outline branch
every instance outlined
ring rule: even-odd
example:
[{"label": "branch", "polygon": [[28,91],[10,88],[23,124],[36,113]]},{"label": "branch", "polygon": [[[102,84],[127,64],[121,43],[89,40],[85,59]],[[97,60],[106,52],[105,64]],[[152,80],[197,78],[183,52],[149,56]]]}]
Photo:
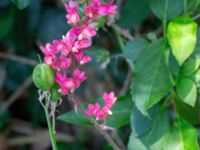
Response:
[{"label": "branch", "polygon": [[129,30],[124,29],[115,24],[111,24],[109,25],[108,23],[108,26],[110,26],[119,33],[127,39],[129,40],[133,40],[135,38],[130,34]]},{"label": "branch", "polygon": [[23,82],[22,86],[21,84],[20,86],[7,100],[7,102],[6,100],[4,104],[3,104],[1,109],[0,112],[3,112],[7,110],[20,96],[24,91],[26,89],[32,84],[32,76],[30,76]]},{"label": "branch", "polygon": [[77,105],[80,110],[87,119],[93,124],[94,124],[97,129],[108,142],[113,148],[115,150],[121,150],[118,146],[113,140],[108,133],[104,130],[102,128],[99,123],[89,116],[87,115],[83,107],[79,101],[75,94],[71,93],[68,95],[72,98],[73,98],[74,101]]},{"label": "branch", "polygon": [[19,62],[33,66],[35,66],[38,62],[34,60],[30,59],[15,55],[11,54],[5,53],[0,52],[0,58],[8,59]]},{"label": "branch", "polygon": [[129,87],[130,81],[131,83],[132,72],[130,67],[129,67],[127,75],[124,83],[123,86],[119,92],[119,96],[121,96],[125,95]]},{"label": "branch", "polygon": [[[44,130],[44,131],[36,133],[35,135],[17,136],[19,137],[12,138],[8,140],[9,145],[15,146],[18,145],[23,145],[28,144],[39,143],[47,141],[50,141],[48,130]],[[73,137],[59,132],[56,135],[56,139],[59,141],[61,141],[65,142],[70,143],[75,141]]]}]

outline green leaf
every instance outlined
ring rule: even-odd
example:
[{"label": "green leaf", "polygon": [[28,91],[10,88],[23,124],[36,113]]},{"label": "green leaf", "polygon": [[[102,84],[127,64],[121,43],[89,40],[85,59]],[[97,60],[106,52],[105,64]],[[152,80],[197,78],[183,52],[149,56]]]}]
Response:
[{"label": "green leaf", "polygon": [[131,62],[136,61],[139,55],[145,47],[147,47],[149,43],[147,40],[140,38],[136,38],[138,39],[135,39],[131,41],[128,42],[124,47],[123,52],[123,56],[131,61]]},{"label": "green leaf", "polygon": [[153,122],[155,118],[159,112],[159,106],[157,105],[153,106],[148,112],[149,116],[147,117],[148,116],[143,116],[139,110],[138,110],[136,106],[134,106],[131,114],[131,126],[132,132],[135,134],[133,135],[140,136],[142,135],[151,129],[152,127]]},{"label": "green leaf", "polygon": [[186,62],[181,66],[180,73],[181,75],[190,77],[199,67],[200,63],[200,59],[192,59]]},{"label": "green leaf", "polygon": [[[115,105],[113,106],[112,111],[113,114],[110,116],[109,120],[108,120],[106,125],[110,126],[111,127],[117,128],[129,123],[130,116],[131,112],[132,104],[129,96],[125,96],[127,97],[122,97],[118,99]],[[65,113],[58,116],[58,119],[65,122],[74,124],[79,125],[92,125],[83,115],[79,110],[77,114],[73,111],[72,111]],[[102,99],[98,99],[99,102],[100,100],[100,105],[103,101]],[[86,107],[87,107],[87,104],[83,105]]]},{"label": "green leaf", "polygon": [[163,146],[162,150],[195,150],[199,150],[198,142],[197,137],[197,130],[189,124],[184,120],[180,118],[179,118],[177,122],[175,123],[170,132],[166,134],[163,138]]},{"label": "green leaf", "polygon": [[169,123],[167,119],[167,115],[163,116],[159,116],[161,120],[158,120],[158,123],[154,125],[151,131],[140,137],[135,136],[133,132],[132,133],[129,139],[128,148],[130,150],[136,149],[137,150],[199,150],[197,139],[197,133],[196,129],[186,122],[186,121],[179,117],[177,122],[175,122],[171,128],[170,130],[169,125]]},{"label": "green leaf", "polygon": [[197,25],[191,18],[187,17],[179,16],[181,17],[178,17],[169,22],[167,29],[167,34],[168,40],[172,50],[173,55],[174,55],[179,63],[179,65],[182,65],[183,63],[192,53],[193,52],[196,45],[196,41]]},{"label": "green leaf", "polygon": [[14,2],[16,6],[20,9],[24,9],[25,8],[30,4],[31,0],[12,0],[13,4]]},{"label": "green leaf", "polygon": [[198,69],[192,76],[192,80],[196,83],[198,83],[200,80],[200,69]]},{"label": "green leaf", "polygon": [[130,150],[135,150],[133,149],[140,150],[161,150],[160,148],[161,144],[160,146],[161,140],[160,142],[161,137],[162,137],[168,132],[169,128],[169,122],[166,110],[165,111],[157,113],[157,115],[153,118],[152,119],[152,124],[150,129],[148,132],[141,136],[137,136],[133,131],[129,139],[128,148]]},{"label": "green leaf", "polygon": [[123,7],[121,7],[120,12],[120,17],[118,22],[120,26],[124,27],[125,28],[130,28],[136,25],[137,25],[143,21],[148,15],[150,11],[149,6],[147,0],[128,0],[123,2]]},{"label": "green leaf", "polygon": [[197,31],[197,41],[196,46],[194,51],[195,57],[198,57],[196,58],[200,59],[200,28],[198,28]]},{"label": "green leaf", "polygon": [[142,113],[146,115],[147,114],[147,110],[155,104],[159,102],[164,95],[170,90],[172,86],[167,66],[166,67],[165,61],[164,54],[166,50],[166,40],[164,39],[160,39],[160,40],[151,44],[145,48],[139,56],[137,61],[135,65],[135,74],[133,75],[133,79],[131,85],[131,89],[132,99],[137,107]]},{"label": "green leaf", "polygon": [[197,89],[195,84],[191,79],[183,77],[184,78],[180,78],[177,84],[176,89],[177,93],[181,100],[191,106],[194,106],[197,98]]},{"label": "green leaf", "polygon": [[176,98],[175,101],[176,109],[179,114],[179,115],[192,124],[195,124],[196,125],[200,123],[200,105],[198,103],[193,107],[185,103],[181,100],[178,98]]},{"label": "green leaf", "polygon": [[180,15],[183,10],[183,1],[181,0],[174,0],[176,1],[172,0],[149,0],[150,7],[153,12],[159,19],[164,20],[165,17],[168,20],[173,18],[179,15]]}]

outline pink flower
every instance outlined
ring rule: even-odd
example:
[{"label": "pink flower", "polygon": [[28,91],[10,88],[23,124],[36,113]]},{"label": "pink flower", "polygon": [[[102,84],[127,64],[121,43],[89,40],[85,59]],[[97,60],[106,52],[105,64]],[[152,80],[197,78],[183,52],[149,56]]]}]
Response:
[{"label": "pink flower", "polygon": [[74,0],[69,0],[68,4],[66,3],[64,3],[65,8],[68,13],[71,13],[73,11],[77,11],[79,6],[78,3],[73,1]]},{"label": "pink flower", "polygon": [[84,39],[89,39],[95,36],[96,35],[96,31],[92,28],[90,26],[84,25],[83,24],[81,31],[81,32],[78,37],[79,40]]},{"label": "pink flower", "polygon": [[[80,41],[76,41],[74,45],[74,49],[79,50],[80,49],[87,48],[91,46],[91,41],[89,40],[78,40]],[[72,49],[72,51],[73,51],[73,50]],[[75,52],[76,52],[76,51],[75,50]]]},{"label": "pink flower", "polygon": [[96,114],[100,111],[100,107],[99,103],[94,103],[96,104],[90,104],[88,105],[88,109],[86,111],[87,114],[90,115],[96,116]]},{"label": "pink flower", "polygon": [[67,14],[66,17],[68,21],[68,24],[76,24],[80,21],[80,17],[77,11],[73,11],[73,12]]},{"label": "pink flower", "polygon": [[73,78],[67,78],[65,73],[61,73],[57,72],[55,76],[55,80],[58,84],[60,87],[59,92],[65,95],[69,92],[67,91],[74,92],[75,86],[75,84]]},{"label": "pink flower", "polygon": [[56,67],[56,55],[55,55],[51,53],[47,54],[46,54],[44,58],[44,63],[48,64],[49,65],[54,68]]},{"label": "pink flower", "polygon": [[84,72],[82,72],[78,69],[76,69],[75,71],[74,69],[73,76],[73,77],[75,85],[76,88],[80,87],[80,85],[85,79],[86,81],[86,77]]},{"label": "pink flower", "polygon": [[113,107],[111,106],[116,102],[117,98],[115,97],[114,92],[106,93],[106,91],[103,95],[103,97],[105,104],[109,109]]},{"label": "pink flower", "polygon": [[58,65],[60,69],[68,69],[70,67],[71,63],[71,58],[68,58],[64,56],[60,56],[58,60]]},{"label": "pink flower", "polygon": [[108,4],[103,5],[98,9],[98,13],[100,16],[113,15],[117,13],[117,6],[116,5],[112,5],[112,3],[108,3]]},{"label": "pink flower", "polygon": [[86,15],[87,16],[91,18],[95,18],[97,16],[98,10],[98,9],[101,5],[101,1],[99,0],[92,0],[91,4],[86,7],[85,6],[84,12]]},{"label": "pink flower", "polygon": [[96,120],[104,120],[108,114],[110,115],[112,114],[111,110],[113,105],[116,101],[117,99],[114,94],[114,92],[106,93],[106,91],[103,95],[103,98],[105,103],[103,108],[101,109],[99,105],[99,103],[94,104],[96,105],[90,104],[88,105],[88,109],[86,111],[87,114],[90,115],[95,116],[96,118]]},{"label": "pink flower", "polygon": [[91,61],[91,57],[89,56],[83,56],[80,62],[81,65],[83,65],[90,62]]}]

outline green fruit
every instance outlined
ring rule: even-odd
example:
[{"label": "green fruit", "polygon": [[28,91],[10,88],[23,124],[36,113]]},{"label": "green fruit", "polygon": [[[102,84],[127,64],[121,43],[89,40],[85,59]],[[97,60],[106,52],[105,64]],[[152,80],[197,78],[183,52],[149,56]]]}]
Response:
[{"label": "green fruit", "polygon": [[39,64],[34,68],[33,72],[32,77],[34,83],[36,87],[44,91],[47,91],[51,89],[51,88],[54,84],[54,74],[53,70],[49,65],[45,64]]},{"label": "green fruit", "polygon": [[191,55],[196,45],[196,41],[197,25],[191,18],[187,17],[180,16],[170,21],[167,28],[167,37],[172,50],[172,52],[175,57],[180,65],[182,65],[185,60]]},{"label": "green fruit", "polygon": [[54,102],[58,101],[63,95],[59,92],[58,93],[59,87],[57,84],[53,84],[55,85],[51,88],[50,93],[51,93],[50,100]]}]

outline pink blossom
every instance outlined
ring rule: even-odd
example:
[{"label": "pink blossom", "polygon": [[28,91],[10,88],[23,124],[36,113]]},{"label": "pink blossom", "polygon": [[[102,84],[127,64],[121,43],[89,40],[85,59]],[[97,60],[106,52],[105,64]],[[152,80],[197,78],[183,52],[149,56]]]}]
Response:
[{"label": "pink blossom", "polygon": [[100,107],[99,103],[94,103],[96,104],[89,104],[88,106],[88,110],[87,108],[86,112],[88,115],[92,115],[96,116],[96,114],[100,111]]},{"label": "pink blossom", "polygon": [[101,109],[98,103],[94,104],[96,105],[90,104],[88,105],[88,109],[86,111],[87,114],[90,115],[95,116],[96,118],[96,120],[104,120],[108,114],[110,115],[112,114],[111,110],[113,105],[116,101],[117,99],[114,94],[114,92],[106,93],[106,91],[103,95],[104,103],[104,107]]},{"label": "pink blossom", "polygon": [[112,5],[112,3],[108,3],[108,4],[103,5],[98,9],[98,13],[100,16],[113,15],[117,13],[117,6],[116,5]]},{"label": "pink blossom", "polygon": [[73,75],[73,77],[75,85],[76,88],[80,87],[80,85],[86,78],[85,73],[80,71],[81,70],[78,69],[74,70]]},{"label": "pink blossom", "polygon": [[80,21],[80,17],[77,11],[73,11],[73,12],[67,14],[66,17],[68,21],[68,24],[76,24]]},{"label": "pink blossom", "polygon": [[95,36],[96,35],[96,31],[92,28],[89,26],[83,25],[81,31],[81,32],[78,37],[80,39],[78,40],[85,39],[89,39]]},{"label": "pink blossom", "polygon": [[83,65],[90,62],[91,61],[91,57],[89,56],[83,56],[80,62],[81,65]]},{"label": "pink blossom", "polygon": [[68,4],[66,3],[64,3],[65,8],[68,13],[70,13],[75,10],[76,11],[77,11],[79,6],[78,3],[73,1],[74,0],[69,0]]},{"label": "pink blossom", "polygon": [[54,54],[50,53],[49,53],[45,55],[44,62],[45,63],[49,65],[54,68],[56,67],[56,56]]},{"label": "pink blossom", "polygon": [[106,106],[110,109],[114,103],[115,103],[117,99],[114,94],[114,92],[106,93],[106,92],[103,94],[103,98]]},{"label": "pink blossom", "polygon": [[55,80],[58,84],[60,87],[59,92],[65,95],[69,92],[67,91],[73,92],[75,88],[75,84],[73,78],[69,78],[65,76],[67,75],[65,73],[61,73],[57,72],[55,76]]},{"label": "pink blossom", "polygon": [[58,60],[58,65],[60,69],[68,69],[70,67],[71,63],[71,58],[68,58],[64,56],[60,56]]},{"label": "pink blossom", "polygon": [[98,9],[101,5],[101,1],[99,0],[92,0],[91,4],[86,7],[85,6],[84,12],[86,15],[87,16],[90,18],[95,18],[97,16],[98,10]]},{"label": "pink blossom", "polygon": [[89,40],[79,40],[75,42],[74,47],[76,50],[77,50],[90,47],[91,45],[91,41]]}]

